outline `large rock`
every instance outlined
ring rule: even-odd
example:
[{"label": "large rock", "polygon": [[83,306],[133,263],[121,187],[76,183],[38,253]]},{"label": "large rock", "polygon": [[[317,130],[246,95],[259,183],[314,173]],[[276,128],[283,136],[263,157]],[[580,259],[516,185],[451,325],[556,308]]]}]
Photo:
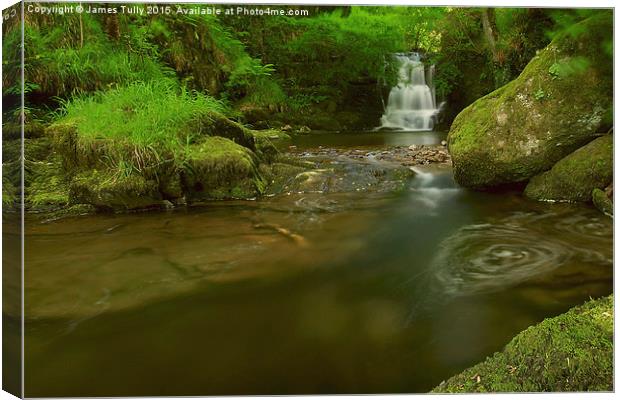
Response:
[{"label": "large rock", "polygon": [[611,58],[606,56],[603,47],[612,32],[612,17],[606,14],[590,18],[577,24],[570,32],[580,32],[575,38],[567,33],[558,36],[530,62],[518,78],[501,88],[478,100],[459,114],[452,125],[448,137],[449,148],[453,159],[455,178],[460,185],[481,189],[523,182],[536,175],[551,168],[557,161],[593,139],[595,133],[610,123],[612,104],[613,75]]},{"label": "large rock", "polygon": [[101,210],[124,210],[141,209],[160,206],[162,201],[156,181],[146,179],[142,176],[137,174],[115,176],[111,171],[90,170],[79,174],[73,180],[69,189],[69,199],[71,204],[90,204]]},{"label": "large rock", "polygon": [[613,295],[595,300],[591,300],[556,317],[549,318],[521,332],[508,343],[503,350],[489,357],[484,361],[450,378],[431,391],[435,393],[512,392],[557,392],[612,391],[614,387],[614,346],[613,342],[614,308]]},{"label": "large rock", "polygon": [[531,179],[525,190],[525,195],[530,198],[538,200],[567,201],[591,201],[593,189],[605,189],[613,179],[613,135],[605,135],[580,148],[559,161],[549,170],[538,175]]},{"label": "large rock", "polygon": [[251,150],[223,137],[214,136],[205,138],[201,143],[190,146],[186,153],[181,174],[181,182],[189,200],[199,201],[203,200],[241,198],[252,198],[258,196],[264,191],[265,183],[259,171],[259,161],[256,156]]}]

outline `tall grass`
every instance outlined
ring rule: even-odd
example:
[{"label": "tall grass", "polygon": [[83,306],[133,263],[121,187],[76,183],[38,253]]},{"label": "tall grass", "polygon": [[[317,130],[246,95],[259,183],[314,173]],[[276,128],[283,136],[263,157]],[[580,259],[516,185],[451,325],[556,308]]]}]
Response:
[{"label": "tall grass", "polygon": [[116,48],[112,45],[104,43],[92,42],[80,47],[49,49],[38,53],[34,50],[29,50],[26,58],[25,69],[25,75],[28,82],[36,83],[38,91],[51,95],[67,97],[78,92],[94,91],[127,84],[138,81],[147,81],[174,76],[174,71],[164,68],[157,60],[126,52]]},{"label": "tall grass", "polygon": [[[48,15],[28,14],[24,28],[25,64],[25,82],[33,87],[33,94],[45,98],[56,96],[66,99],[77,93],[89,92],[123,86],[133,82],[156,80],[175,76],[174,69],[165,66],[161,61],[157,46],[147,42],[149,36],[144,26],[144,21],[123,25],[123,32],[120,39],[113,39],[104,29],[104,19],[99,16],[90,14],[60,15]],[[19,46],[20,38],[13,35],[6,35],[7,40],[3,45],[3,54]]]},{"label": "tall grass", "polygon": [[193,135],[200,134],[194,129],[200,129],[193,123],[213,112],[224,113],[226,109],[223,103],[209,96],[181,88],[172,80],[159,80],[161,81],[140,82],[124,87],[75,98],[64,105],[61,120],[76,122],[80,139],[98,139],[103,138],[128,141],[143,147],[155,145],[171,147],[191,141]]},{"label": "tall grass", "polygon": [[84,94],[64,103],[56,118],[58,126],[73,125],[77,128],[77,138],[59,136],[57,140],[68,163],[67,168],[78,170],[101,167],[109,169],[112,180],[128,177],[135,172],[150,179],[158,179],[161,174],[172,173],[183,165],[193,145],[204,140],[215,113],[223,113],[228,111],[223,103],[205,94],[180,88],[174,79],[160,81],[138,82],[128,86],[97,92],[88,96]]},{"label": "tall grass", "polygon": [[279,84],[274,80],[269,77],[262,77],[248,86],[248,95],[243,99],[243,103],[249,104],[260,107],[275,108],[281,107],[289,102],[288,97]]}]

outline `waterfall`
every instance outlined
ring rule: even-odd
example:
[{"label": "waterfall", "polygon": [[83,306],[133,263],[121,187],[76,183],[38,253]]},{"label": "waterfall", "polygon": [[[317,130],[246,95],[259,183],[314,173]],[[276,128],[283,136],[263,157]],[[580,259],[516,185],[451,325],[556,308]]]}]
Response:
[{"label": "waterfall", "polygon": [[385,112],[381,119],[381,128],[392,128],[413,131],[429,131],[433,129],[435,118],[439,110],[436,105],[435,94],[433,83],[434,65],[426,69],[421,61],[419,53],[402,54],[395,54],[399,63],[398,84],[392,88],[389,95],[388,102]]}]

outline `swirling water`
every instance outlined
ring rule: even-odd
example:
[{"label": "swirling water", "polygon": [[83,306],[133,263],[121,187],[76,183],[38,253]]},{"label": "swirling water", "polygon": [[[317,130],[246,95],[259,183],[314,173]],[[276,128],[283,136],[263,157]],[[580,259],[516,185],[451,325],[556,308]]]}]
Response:
[{"label": "swirling water", "polygon": [[[351,174],[358,162],[345,165],[343,176],[359,181],[320,193],[295,189],[286,194],[257,201],[216,202],[201,208],[168,212],[97,216],[28,224],[26,252],[26,395],[31,396],[72,396],[369,393],[425,392],[453,374],[484,359],[507,343],[516,333],[546,317],[556,315],[590,298],[605,295],[612,291],[612,221],[587,205],[544,204],[527,201],[517,194],[473,193],[456,187],[447,168],[416,168],[417,175],[396,191],[397,185],[365,185],[363,169]],[[347,161],[340,157],[325,179],[338,183],[338,168]]]}]

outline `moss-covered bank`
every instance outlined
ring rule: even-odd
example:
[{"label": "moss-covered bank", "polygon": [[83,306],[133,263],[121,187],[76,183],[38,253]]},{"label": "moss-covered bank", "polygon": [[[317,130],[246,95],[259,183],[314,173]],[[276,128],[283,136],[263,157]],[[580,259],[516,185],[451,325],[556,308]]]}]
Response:
[{"label": "moss-covered bank", "polygon": [[561,391],[613,391],[613,295],[599,299],[589,301],[557,317],[546,319],[540,323],[527,329],[519,334],[500,352],[496,353],[483,362],[466,370],[442,383],[432,391],[438,393],[489,392],[538,392]]},{"label": "moss-covered bank", "polygon": [[507,184],[525,182],[530,178],[549,169],[563,157],[592,140],[598,131],[607,130],[611,122],[612,96],[612,61],[601,47],[612,28],[611,14],[602,14],[580,22],[571,32],[559,35],[531,61],[517,79],[473,103],[459,114],[452,125],[448,137],[449,148],[453,159],[455,178],[461,185],[474,188],[490,188]]},{"label": "moss-covered bank", "polygon": [[[116,211],[169,207],[208,200],[254,198],[263,194],[273,178],[272,163],[281,159],[273,142],[290,138],[285,133],[275,130],[252,130],[226,117],[222,105],[208,96],[179,90],[168,84],[145,84],[139,83],[92,96],[76,99],[68,104],[60,117],[39,135],[25,140],[25,202],[28,211],[53,212],[72,210],[81,213],[85,210]],[[14,160],[5,166],[5,190],[3,194],[5,204],[10,205],[15,199],[10,189],[18,184],[20,139],[4,142],[5,160]]]}]

